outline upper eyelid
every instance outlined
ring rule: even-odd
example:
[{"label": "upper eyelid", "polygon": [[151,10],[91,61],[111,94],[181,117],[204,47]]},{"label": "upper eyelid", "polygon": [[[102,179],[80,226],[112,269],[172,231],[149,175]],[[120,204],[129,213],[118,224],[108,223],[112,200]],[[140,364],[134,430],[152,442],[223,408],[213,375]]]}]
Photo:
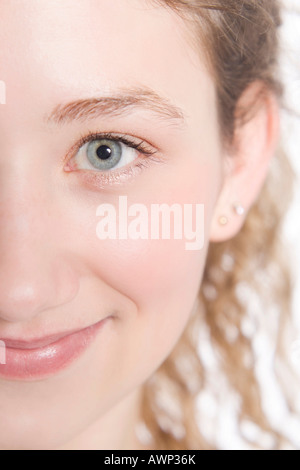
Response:
[{"label": "upper eyelid", "polygon": [[[94,133],[96,134],[89,135],[83,138],[82,142],[84,142],[84,144],[88,143],[94,140],[104,140],[119,141],[119,142],[129,146],[134,144],[135,145],[146,144],[152,147],[153,149],[153,146],[143,139],[135,137],[133,138],[124,134],[101,133]],[[139,140],[139,142],[134,142],[130,139]]]},{"label": "upper eyelid", "polygon": [[148,153],[152,155],[155,153],[160,152],[160,149],[150,143],[145,139],[132,135],[122,133],[112,132],[89,131],[86,133],[81,135],[79,139],[72,146],[67,153],[65,161],[69,161],[69,159],[76,155],[79,150],[86,144],[94,140],[106,139],[111,140],[117,140],[121,141],[123,140],[128,142],[123,142],[126,145],[130,146],[130,138],[140,142],[135,144],[140,145],[146,144],[151,149]]}]

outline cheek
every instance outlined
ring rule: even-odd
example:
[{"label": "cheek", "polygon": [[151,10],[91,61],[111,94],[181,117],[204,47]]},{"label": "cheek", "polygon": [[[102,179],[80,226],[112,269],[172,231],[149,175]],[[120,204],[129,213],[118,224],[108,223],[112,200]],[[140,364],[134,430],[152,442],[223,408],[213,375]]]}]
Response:
[{"label": "cheek", "polygon": [[[208,243],[208,234],[218,185],[211,183],[216,181],[216,172],[214,166],[202,163],[199,167],[183,174],[176,166],[160,173],[159,184],[152,180],[151,190],[147,191],[142,184],[140,188],[135,187],[132,193],[128,192],[127,203],[128,208],[134,204],[142,204],[149,216],[147,220],[149,238],[144,240],[133,240],[129,238],[124,240],[100,240],[95,235],[97,220],[94,215],[94,224],[89,227],[91,234],[86,236],[90,243],[80,248],[85,258],[85,262],[97,276],[100,282],[104,282],[115,290],[116,295],[122,295],[132,300],[136,305],[139,311],[152,312],[167,311],[176,306],[190,308],[196,296],[200,284],[205,261]],[[171,222],[170,239],[151,239],[150,228],[153,221],[151,217],[151,211],[154,204],[165,204],[169,207],[176,203],[180,206],[183,218],[182,239],[174,239],[174,228]],[[184,236],[186,225],[200,236],[203,232],[204,243],[202,249],[186,250],[187,240]],[[204,205],[204,217],[198,218],[198,226],[196,226],[196,205]],[[184,209],[185,203],[191,207],[193,227],[190,226],[190,219],[186,219]],[[115,197],[111,204],[117,209],[117,220],[120,221],[119,207],[119,197]],[[127,217],[128,225],[132,222],[133,218]]]},{"label": "cheek", "polygon": [[[114,195],[104,192],[87,201],[84,195],[68,201],[68,221],[60,218],[61,224],[70,235],[70,230],[77,235],[72,237],[66,250],[72,253],[83,275],[95,287],[92,292],[92,297],[87,297],[84,287],[79,293],[82,303],[95,305],[94,313],[98,309],[97,305],[102,305],[105,310],[102,315],[108,314],[107,304],[117,312],[112,332],[108,339],[107,354],[103,355],[103,345],[101,340],[96,346],[98,350],[94,353],[104,358],[102,373],[97,372],[103,382],[106,372],[109,376],[107,383],[137,384],[145,380],[168,355],[180,337],[189,319],[198,294],[206,258],[211,219],[218,192],[219,180],[219,171],[216,158],[198,160],[190,155],[190,164],[186,167],[179,158],[164,167],[148,172],[135,183],[124,189],[129,207],[135,204],[142,204],[150,215],[152,204],[165,204],[170,207],[174,204],[190,204],[194,210],[195,204],[202,204],[204,208],[204,222],[200,230],[204,230],[204,247],[200,250],[190,251],[186,250],[186,239],[174,240],[171,233],[170,239],[154,239],[136,240],[129,239],[104,240],[97,238],[96,231],[98,220],[96,216],[96,210],[100,203],[108,203],[115,207],[118,213],[120,191],[115,191]],[[91,364],[91,374],[95,375],[95,366]]]}]

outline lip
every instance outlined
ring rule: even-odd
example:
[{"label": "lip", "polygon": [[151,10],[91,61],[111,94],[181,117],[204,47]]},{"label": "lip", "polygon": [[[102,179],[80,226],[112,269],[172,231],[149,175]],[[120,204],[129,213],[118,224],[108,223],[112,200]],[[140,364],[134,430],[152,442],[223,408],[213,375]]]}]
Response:
[{"label": "lip", "polygon": [[6,359],[5,364],[0,364],[0,378],[27,380],[35,380],[48,377],[57,373],[68,366],[83,354],[95,338],[97,334],[109,318],[108,317],[95,324],[80,330],[62,333],[57,334],[29,341],[0,338],[4,342],[5,346]]}]

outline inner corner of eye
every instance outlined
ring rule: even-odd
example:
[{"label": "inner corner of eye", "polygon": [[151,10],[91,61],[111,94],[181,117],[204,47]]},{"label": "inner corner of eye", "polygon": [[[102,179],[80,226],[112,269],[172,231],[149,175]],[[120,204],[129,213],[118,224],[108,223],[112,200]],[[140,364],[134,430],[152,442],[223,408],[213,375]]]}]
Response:
[{"label": "inner corner of eye", "polygon": [[75,170],[75,165],[73,161],[71,160],[73,159],[69,160],[68,160],[64,166],[63,169],[66,172],[71,172]]}]

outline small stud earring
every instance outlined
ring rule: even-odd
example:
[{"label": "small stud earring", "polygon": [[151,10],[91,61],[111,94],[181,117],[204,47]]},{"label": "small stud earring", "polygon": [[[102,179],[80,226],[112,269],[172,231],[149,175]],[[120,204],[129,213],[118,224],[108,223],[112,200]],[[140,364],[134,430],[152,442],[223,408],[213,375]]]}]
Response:
[{"label": "small stud earring", "polygon": [[236,214],[240,216],[244,215],[245,212],[245,208],[239,203],[237,203],[233,205],[233,208]]},{"label": "small stud earring", "polygon": [[227,225],[228,223],[228,219],[227,217],[223,215],[223,217],[222,215],[219,219],[219,224],[223,226]]}]

